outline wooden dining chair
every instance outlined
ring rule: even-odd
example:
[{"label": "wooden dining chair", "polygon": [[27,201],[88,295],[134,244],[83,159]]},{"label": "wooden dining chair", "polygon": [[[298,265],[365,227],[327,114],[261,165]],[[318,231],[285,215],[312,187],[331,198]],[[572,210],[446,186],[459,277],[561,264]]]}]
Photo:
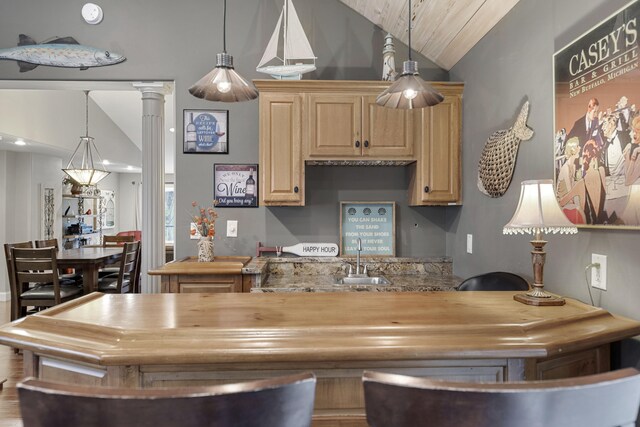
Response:
[{"label": "wooden dining chair", "polygon": [[120,261],[120,266],[117,273],[105,276],[98,279],[98,291],[108,293],[129,293],[134,292],[135,282],[138,271],[138,258],[140,254],[140,241],[125,243]]},{"label": "wooden dining chair", "polygon": [[21,315],[21,311],[19,299],[19,295],[27,289],[19,289],[16,283],[14,270],[13,269],[11,249],[14,248],[33,248],[33,244],[30,240],[25,242],[13,243],[8,243],[4,244],[4,248],[7,267],[9,288],[10,290],[11,301],[10,318],[12,321],[25,316]]},{"label": "wooden dining chair", "polygon": [[567,426],[592,427],[634,426],[640,405],[640,371],[630,368],[601,374],[557,380],[503,383],[466,383],[442,381],[384,373],[364,371],[363,380],[367,421],[371,427],[407,427],[411,426],[452,427],[563,427]]},{"label": "wooden dining chair", "polygon": [[[132,235],[104,235],[102,238],[102,247],[122,247],[126,243],[135,241],[135,237]],[[119,266],[117,262],[105,267],[100,268],[98,272],[98,277],[103,277],[114,274],[119,272]]]},{"label": "wooden dining chair", "polygon": [[27,313],[27,307],[33,307],[37,309],[50,307],[75,298],[81,296],[83,292],[83,287],[75,284],[60,284],[55,247],[41,248],[22,248],[12,247],[11,252],[12,269],[15,279],[17,294],[18,317],[24,317]]},{"label": "wooden dining chair", "polygon": [[[71,284],[82,285],[82,274],[75,272],[70,273],[63,273],[59,275],[60,280],[62,284]],[[54,247],[59,252],[59,247],[58,240],[54,238],[51,239],[39,240],[35,240],[35,247],[38,248]],[[74,270],[70,269],[72,271]]]},{"label": "wooden dining chair", "polygon": [[169,427],[310,427],[313,409],[316,378],[311,372],[243,383],[209,386],[141,389],[94,387],[46,382],[28,378],[17,385],[24,427],[84,426],[119,427],[156,426]]},{"label": "wooden dining chair", "polygon": [[103,235],[103,247],[122,246],[126,243],[134,241],[134,236],[124,235],[126,236],[110,235]]}]

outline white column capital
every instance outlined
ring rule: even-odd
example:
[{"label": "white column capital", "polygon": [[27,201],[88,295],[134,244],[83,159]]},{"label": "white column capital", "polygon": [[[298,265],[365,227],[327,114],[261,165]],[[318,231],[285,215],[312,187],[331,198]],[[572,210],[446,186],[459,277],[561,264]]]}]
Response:
[{"label": "white column capital", "polygon": [[157,94],[166,95],[173,93],[173,84],[169,82],[133,82],[132,86],[144,94],[145,93],[153,93]]}]

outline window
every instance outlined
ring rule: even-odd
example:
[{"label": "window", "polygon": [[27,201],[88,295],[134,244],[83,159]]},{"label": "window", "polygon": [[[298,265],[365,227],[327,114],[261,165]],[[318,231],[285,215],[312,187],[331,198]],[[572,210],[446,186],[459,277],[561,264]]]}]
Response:
[{"label": "window", "polygon": [[175,241],[175,198],[174,183],[165,183],[165,244],[173,244]]}]

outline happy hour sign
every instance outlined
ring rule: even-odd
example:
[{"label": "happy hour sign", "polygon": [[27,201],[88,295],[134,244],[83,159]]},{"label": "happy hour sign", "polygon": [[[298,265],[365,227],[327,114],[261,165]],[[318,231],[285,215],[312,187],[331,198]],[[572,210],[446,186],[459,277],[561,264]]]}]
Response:
[{"label": "happy hour sign", "polygon": [[362,248],[361,255],[366,256],[395,256],[395,202],[341,202],[341,256],[357,255],[357,240],[360,239]]}]

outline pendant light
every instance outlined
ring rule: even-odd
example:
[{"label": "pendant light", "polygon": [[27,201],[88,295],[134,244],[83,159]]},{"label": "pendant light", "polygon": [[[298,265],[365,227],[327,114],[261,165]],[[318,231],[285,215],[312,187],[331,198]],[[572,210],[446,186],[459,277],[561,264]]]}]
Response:
[{"label": "pendant light", "polygon": [[85,91],[85,114],[86,134],[80,140],[67,165],[67,167],[62,169],[72,180],[81,185],[94,185],[110,174],[103,168],[96,168],[94,165],[94,152],[99,164],[104,164],[95,144],[94,138],[89,136],[88,127],[89,120],[88,105],[88,101],[89,91]]},{"label": "pendant light", "polygon": [[216,54],[216,65],[214,69],[203,77],[188,90],[193,96],[211,101],[228,102],[235,102],[251,100],[258,97],[258,92],[256,88],[248,82],[234,70],[233,63],[233,57],[226,52],[226,0],[224,0],[223,27],[223,53]]},{"label": "pendant light", "polygon": [[377,104],[384,107],[405,109],[420,108],[437,105],[444,100],[443,96],[419,76],[417,61],[412,61],[411,52],[411,25],[412,17],[411,0],[409,0],[408,27],[408,37],[409,59],[403,63],[403,71],[397,78],[393,84],[379,95],[376,100]]}]

